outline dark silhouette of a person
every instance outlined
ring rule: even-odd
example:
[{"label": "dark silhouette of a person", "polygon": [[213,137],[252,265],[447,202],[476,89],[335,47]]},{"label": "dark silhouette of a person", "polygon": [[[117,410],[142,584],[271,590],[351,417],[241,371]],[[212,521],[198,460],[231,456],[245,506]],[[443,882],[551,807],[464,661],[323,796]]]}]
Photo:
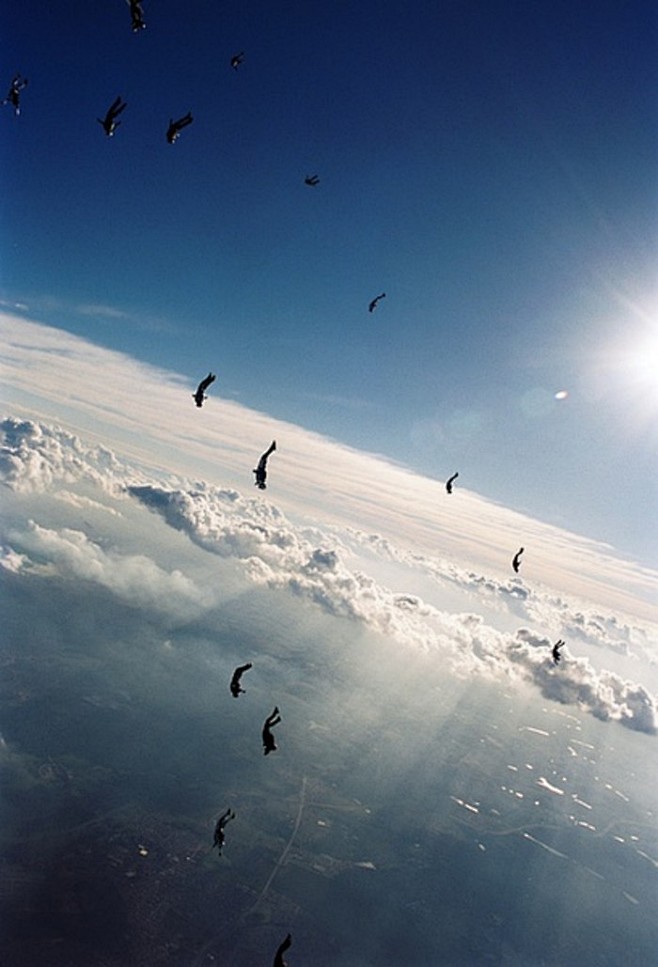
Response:
[{"label": "dark silhouette of a person", "polygon": [[202,407],[204,400],[208,398],[205,394],[205,390],[216,380],[216,375],[211,372],[202,380],[197,388],[196,392],[192,394],[197,407]]},{"label": "dark silhouette of a person", "polygon": [[119,95],[108,109],[104,119],[97,118],[98,123],[102,126],[107,137],[112,137],[121,121],[116,119],[126,107],[127,103],[123,101],[121,96]]},{"label": "dark silhouette of a person", "polygon": [[318,186],[320,179],[317,175],[305,176],[305,184],[309,186]]},{"label": "dark silhouette of a person", "polygon": [[224,830],[229,821],[236,818],[236,813],[229,808],[220,816],[216,824],[214,832],[213,847],[217,847],[219,855],[220,855],[225,842],[225,835]]},{"label": "dark silhouette of a person", "polygon": [[384,292],[374,298],[369,304],[368,310],[371,314],[375,309],[380,300],[386,297],[386,293]]},{"label": "dark silhouette of a person", "polygon": [[245,693],[245,689],[242,688],[240,682],[242,674],[252,668],[252,663],[249,663],[239,666],[234,670],[230,685],[230,690],[233,697],[237,698],[241,693]]},{"label": "dark silhouette of a person", "polygon": [[287,961],[285,960],[283,955],[290,947],[292,943],[291,935],[289,932],[277,949],[273,963],[273,967],[288,967]]},{"label": "dark silhouette of a person", "polygon": [[239,68],[243,62],[245,56],[244,51],[240,52],[240,53],[233,55],[230,61],[230,65],[235,71]]},{"label": "dark silhouette of a person", "polygon": [[136,33],[147,27],[144,19],[144,13],[141,0],[129,0],[130,10],[132,21],[132,31]]},{"label": "dark silhouette of a person", "polygon": [[170,119],[169,125],[166,136],[168,143],[174,144],[178,138],[183,128],[184,128],[193,122],[193,117],[190,111],[186,115],[175,121]]},{"label": "dark silhouette of a person", "polygon": [[267,469],[267,462],[269,457],[276,449],[276,441],[274,440],[266,452],[261,455],[257,468],[252,471],[255,475],[255,485],[263,490],[266,489]]},{"label": "dark silhouette of a person", "polygon": [[265,721],[262,732],[262,740],[264,748],[264,756],[278,749],[276,743],[271,731],[273,727],[282,721],[278,707],[275,707],[271,714]]},{"label": "dark silhouette of a person", "polygon": [[6,97],[2,100],[2,105],[11,104],[14,109],[15,116],[20,116],[20,94],[28,84],[28,79],[22,77],[21,73],[16,73],[12,79],[9,90]]},{"label": "dark silhouette of a person", "polygon": [[565,645],[565,640],[558,640],[553,646],[551,651],[553,662],[557,665],[561,659],[560,649]]},{"label": "dark silhouette of a person", "polygon": [[451,476],[447,481],[445,487],[446,485],[446,490],[448,494],[452,494],[453,488],[453,483],[457,478],[460,474],[457,472]]},{"label": "dark silhouette of a person", "polygon": [[524,549],[522,546],[516,553],[512,561],[512,566],[515,573],[519,573],[520,559],[524,551]]}]

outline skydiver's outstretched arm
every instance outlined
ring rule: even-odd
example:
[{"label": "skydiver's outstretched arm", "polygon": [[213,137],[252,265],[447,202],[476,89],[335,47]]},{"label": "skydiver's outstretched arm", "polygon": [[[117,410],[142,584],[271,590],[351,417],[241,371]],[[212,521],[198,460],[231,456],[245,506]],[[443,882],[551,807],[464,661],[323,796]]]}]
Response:
[{"label": "skydiver's outstretched arm", "polygon": [[277,949],[273,963],[273,967],[288,967],[287,962],[284,958],[284,953],[290,948],[292,941],[291,935],[289,932],[286,937]]},{"label": "skydiver's outstretched arm", "polygon": [[113,119],[117,117],[125,108],[127,105],[126,101],[122,103],[122,98],[120,94],[114,101],[108,110],[106,117]]},{"label": "skydiver's outstretched arm", "polygon": [[277,449],[276,440],[273,440],[270,446],[265,453],[263,453],[261,457],[259,462],[259,466],[264,468],[270,455]]}]

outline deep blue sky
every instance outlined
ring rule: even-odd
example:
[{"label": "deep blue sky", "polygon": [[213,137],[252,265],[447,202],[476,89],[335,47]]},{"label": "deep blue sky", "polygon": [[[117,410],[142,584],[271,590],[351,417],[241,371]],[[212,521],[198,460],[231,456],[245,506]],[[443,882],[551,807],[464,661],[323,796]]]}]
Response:
[{"label": "deep blue sky", "polygon": [[[269,3],[144,1],[147,29],[133,36],[124,0],[46,5],[28,0],[4,10],[3,85],[19,70],[29,78],[19,119],[5,105],[0,113],[3,191],[1,296],[7,306],[23,303],[31,316],[188,375],[192,386],[210,369],[219,374],[214,392],[362,448],[384,453],[442,481],[458,468],[461,486],[612,544],[655,564],[658,389],[658,324],[656,320],[658,30],[654,4],[640,0],[591,4],[506,2]],[[119,93],[128,103],[117,135],[108,141],[96,121]],[[173,147],[164,140],[168,121],[191,110],[195,120]],[[229,67],[230,55],[245,50],[245,62],[237,72]],[[388,296],[370,316],[367,302],[383,290]],[[302,183],[313,172],[322,180],[313,190]]]}]

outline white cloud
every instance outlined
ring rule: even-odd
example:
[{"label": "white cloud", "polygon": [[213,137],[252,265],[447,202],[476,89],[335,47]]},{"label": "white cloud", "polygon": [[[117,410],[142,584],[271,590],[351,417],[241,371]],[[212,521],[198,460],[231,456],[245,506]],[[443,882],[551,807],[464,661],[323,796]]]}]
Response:
[{"label": "white cloud", "polygon": [[18,574],[29,566],[29,558],[15,551],[11,546],[0,545],[0,567],[10,572]]},{"label": "white cloud", "polygon": [[634,730],[654,734],[658,731],[658,708],[656,700],[641,684],[628,681],[613,673],[605,670],[596,672],[587,659],[573,657],[566,646],[562,650],[563,659],[557,667],[549,656],[551,641],[521,628],[517,633],[518,644],[509,651],[510,660],[523,669],[528,679],[538,686],[545,697],[564,704],[577,704],[589,710],[595,716],[604,721],[614,720]]},{"label": "white cloud", "polygon": [[[106,489],[117,484],[129,475],[125,467],[106,447],[89,447],[83,444],[80,438],[61,429],[30,421],[7,417],[0,422],[2,445],[0,449],[0,479],[13,490],[24,492],[37,492],[51,489],[55,483],[73,483],[85,478]],[[136,474],[131,471],[130,476],[135,479]]]},{"label": "white cloud", "polygon": [[110,443],[131,459],[152,467],[217,481],[232,488],[251,488],[253,463],[268,442],[276,437],[279,447],[271,463],[269,490],[288,515],[302,515],[326,525],[354,526],[374,532],[410,552],[433,556],[439,547],[444,558],[500,581],[508,577],[510,556],[521,543],[526,547],[523,578],[532,583],[539,581],[561,593],[563,588],[600,606],[652,619],[657,574],[653,571],[617,557],[606,545],[558,529],[497,505],[461,487],[457,500],[447,500],[439,483],[422,477],[371,454],[359,453],[320,436],[222,398],[221,369],[213,393],[201,412],[189,400],[199,374],[189,379],[145,365],[125,355],[98,347],[70,334],[5,314],[0,329],[0,344],[7,363],[3,391],[16,412],[37,413],[66,424],[103,445]]},{"label": "white cloud", "polygon": [[[438,485],[369,454],[362,454],[214,396],[200,414],[191,404],[183,380],[49,328],[11,318],[6,344],[13,390],[41,406],[51,404],[93,427],[92,438],[105,431],[132,463],[121,462],[103,442],[91,447],[76,433],[32,421],[8,418],[3,422],[0,476],[18,495],[46,491],[84,507],[72,486],[82,481],[114,496],[129,493],[207,551],[240,562],[251,581],[296,595],[333,615],[359,622],[406,645],[434,652],[457,674],[527,679],[546,694],[590,709],[596,716],[649,732],[655,729],[655,702],[645,687],[575,659],[561,665],[559,678],[547,657],[533,642],[546,640],[532,630],[524,641],[490,626],[478,612],[483,600],[551,631],[558,625],[621,654],[642,647],[641,623],[622,614],[650,616],[656,574],[615,557],[602,545],[532,520],[461,490],[458,501],[440,500]],[[102,584],[128,600],[166,610],[204,606],[201,594],[180,571],[164,571],[147,558],[105,550],[78,531],[53,531],[35,524],[15,537],[5,560],[18,571],[31,566],[21,551],[44,560],[54,572]],[[386,559],[398,561],[471,594],[474,606],[462,614],[447,614],[413,593],[391,591],[362,569],[348,567],[351,541]],[[239,488],[252,485],[251,467],[266,443],[275,437],[279,445],[271,464],[267,495],[243,496]],[[526,551],[521,578],[509,575],[510,550],[519,546],[521,534]],[[191,474],[207,475],[210,480],[219,476],[230,485],[189,484]],[[591,603],[578,605],[563,593],[564,586]],[[152,470],[135,467],[135,456]]]},{"label": "white cloud", "polygon": [[56,494],[57,499],[78,509],[100,511],[117,517],[121,516],[120,512],[114,508],[91,498],[66,490],[59,490]]},{"label": "white cloud", "polygon": [[656,700],[643,685],[624,680],[608,670],[596,671],[587,660],[574,658],[567,649],[558,669],[550,658],[550,640],[523,629],[514,636],[494,630],[477,614],[448,614],[431,606],[415,595],[396,593],[378,584],[371,576],[346,568],[337,545],[314,546],[275,508],[255,499],[245,499],[233,491],[199,490],[189,493],[151,486],[129,487],[129,491],[141,502],[164,517],[168,523],[214,554],[241,559],[249,578],[272,589],[283,589],[316,605],[334,616],[359,621],[370,629],[397,640],[403,645],[438,653],[454,672],[463,676],[478,674],[501,680],[517,677],[533,683],[547,697],[564,704],[578,705],[603,720],[616,721],[634,730],[655,734],[658,721]]},{"label": "white cloud", "polygon": [[130,604],[178,618],[187,618],[207,607],[212,602],[194,583],[179,570],[165,571],[144,555],[124,555],[112,550],[107,551],[79,531],[68,528],[58,532],[30,521],[26,530],[13,529],[8,535],[9,546],[6,550],[4,560],[11,563],[10,569],[91,582],[105,587]]}]

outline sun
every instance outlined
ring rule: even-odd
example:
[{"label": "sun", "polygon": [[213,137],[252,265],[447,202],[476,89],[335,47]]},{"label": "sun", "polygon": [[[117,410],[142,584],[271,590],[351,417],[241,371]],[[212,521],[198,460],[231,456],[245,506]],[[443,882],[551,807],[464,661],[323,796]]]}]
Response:
[{"label": "sun", "polygon": [[623,411],[628,405],[635,416],[642,422],[655,419],[658,414],[658,298],[631,299],[626,293],[616,290],[612,294],[619,311],[610,321],[610,336],[598,354],[598,383],[604,395],[612,395]]}]

